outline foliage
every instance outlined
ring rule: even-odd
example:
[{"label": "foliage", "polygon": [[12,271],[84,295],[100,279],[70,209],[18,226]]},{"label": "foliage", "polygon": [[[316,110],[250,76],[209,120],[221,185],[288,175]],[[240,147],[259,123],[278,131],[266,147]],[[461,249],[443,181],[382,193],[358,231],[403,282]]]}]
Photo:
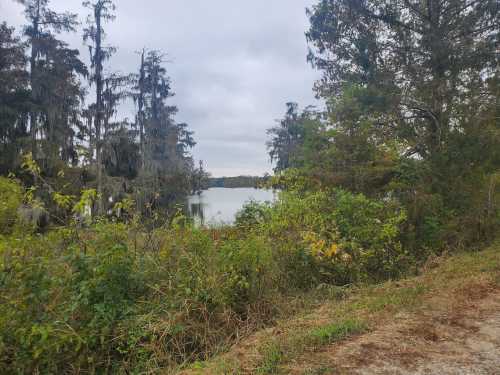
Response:
[{"label": "foliage", "polygon": [[16,223],[18,218],[18,211],[23,199],[23,192],[21,186],[15,181],[4,177],[0,177],[0,234],[8,234]]},{"label": "foliage", "polygon": [[303,162],[301,155],[301,149],[307,141],[310,136],[310,132],[315,130],[322,125],[319,120],[319,114],[311,107],[306,108],[302,113],[299,113],[299,108],[297,103],[286,103],[287,110],[284,118],[278,121],[278,125],[267,130],[267,132],[271,139],[267,144],[271,161],[276,163],[275,172],[279,172],[291,168],[301,166]]},{"label": "foliage", "polygon": [[405,249],[422,258],[432,252],[442,251],[447,246],[462,246],[491,239],[500,225],[499,191],[495,182],[500,165],[498,127],[498,59],[494,59],[499,31],[497,22],[499,9],[490,1],[475,2],[451,1],[443,2],[399,1],[381,1],[319,0],[308,12],[311,25],[306,35],[310,46],[309,60],[323,75],[316,85],[316,93],[326,102],[326,111],[322,114],[299,112],[297,105],[288,103],[286,114],[277,127],[270,128],[269,153],[280,173],[274,182],[283,188],[304,191],[327,191],[340,188],[378,200],[396,201],[405,208],[407,218],[401,236]]},{"label": "foliage", "polygon": [[[0,23],[0,174],[6,176],[11,172],[16,173],[25,185],[37,185],[36,199],[48,209],[51,223],[63,224],[71,220],[68,197],[73,195],[76,201],[81,190],[94,189],[99,193],[91,214],[107,215],[112,209],[113,203],[130,194],[134,195],[138,207],[144,212],[155,210],[166,212],[192,190],[196,181],[194,165],[190,152],[195,142],[187,124],[175,122],[176,107],[166,102],[173,96],[170,79],[164,66],[163,53],[159,51],[144,51],[139,75],[115,73],[109,60],[117,48],[106,45],[105,23],[114,19],[115,4],[109,0],[84,1],[82,5],[90,11],[82,35],[91,55],[89,66],[82,62],[79,51],[72,49],[63,40],[66,34],[76,32],[79,21],[77,14],[53,11],[49,0],[22,0],[26,22],[21,37],[16,36],[15,29]],[[121,112],[118,107],[130,96],[140,104],[135,122],[125,119],[114,120]],[[39,170],[27,176],[20,173],[23,155],[29,154]],[[82,85],[86,78],[95,92],[95,103],[89,100],[87,89]],[[55,187],[64,197],[55,194],[48,186]],[[37,184],[39,176],[47,183]],[[31,168],[25,162],[24,169]]]},{"label": "foliage", "polygon": [[245,204],[241,210],[236,214],[235,221],[235,225],[239,227],[249,227],[249,228],[257,226],[260,224],[265,224],[267,217],[268,219],[270,209],[269,205],[266,203],[263,204],[253,200],[251,200]]},{"label": "foliage", "polygon": [[[400,229],[406,218],[404,210],[394,201],[373,201],[362,195],[357,195],[341,190],[329,192],[306,193],[302,196],[294,192],[283,193],[275,208],[271,212],[270,219],[265,224],[264,229],[270,237],[275,238],[284,248],[284,259],[288,258],[285,249],[294,249],[297,254],[303,253],[308,268],[296,273],[295,278],[300,275],[305,279],[312,277],[317,281],[339,284],[343,284],[370,279],[384,279],[400,275],[411,262],[400,243]],[[301,281],[307,285],[307,280]]]},{"label": "foliage", "polygon": [[[180,363],[205,359],[238,335],[268,324],[276,316],[278,296],[312,289],[322,283],[343,285],[347,282],[389,278],[399,275],[403,265],[398,239],[399,227],[405,216],[395,207],[339,190],[332,192],[304,193],[284,192],[276,205],[248,204],[240,215],[238,225],[231,228],[209,229],[193,227],[179,219],[170,226],[147,230],[134,219],[127,224],[99,220],[83,229],[79,224],[50,231],[43,235],[7,236],[0,240],[0,282],[5,302],[0,308],[0,363],[8,372],[145,371],[160,367],[172,367]],[[75,213],[83,214],[97,194],[94,189],[82,192],[82,198],[73,208]],[[126,199],[118,208],[130,211],[135,203]]]},{"label": "foliage", "polygon": [[6,175],[9,171],[13,171],[18,167],[20,162],[19,157],[21,147],[25,142],[25,138],[27,135],[26,119],[22,117],[29,107],[30,101],[30,93],[27,86],[28,75],[25,69],[26,65],[25,46],[20,39],[14,36],[14,29],[7,26],[6,22],[0,24],[0,156],[0,173]]}]

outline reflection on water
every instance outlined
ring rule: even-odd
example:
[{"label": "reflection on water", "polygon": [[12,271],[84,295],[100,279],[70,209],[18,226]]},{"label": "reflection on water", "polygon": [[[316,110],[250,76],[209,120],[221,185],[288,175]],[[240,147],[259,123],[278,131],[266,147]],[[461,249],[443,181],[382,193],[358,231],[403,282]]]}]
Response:
[{"label": "reflection on water", "polygon": [[[190,203],[189,207],[190,211],[189,212],[192,217],[200,224],[204,224],[204,215],[203,204],[201,203]],[[194,195],[192,198],[194,199]]]},{"label": "reflection on water", "polygon": [[236,213],[242,208],[245,203],[251,200],[262,202],[272,202],[275,198],[275,191],[250,188],[212,188],[205,191],[200,195],[193,195],[188,198],[188,206],[190,215],[195,219],[196,224],[201,225],[211,225],[230,224],[234,223]]}]

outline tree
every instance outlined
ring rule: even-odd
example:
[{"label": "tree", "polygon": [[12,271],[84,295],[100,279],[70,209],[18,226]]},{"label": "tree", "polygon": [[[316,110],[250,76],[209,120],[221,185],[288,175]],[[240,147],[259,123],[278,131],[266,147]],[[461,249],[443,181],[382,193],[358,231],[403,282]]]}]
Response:
[{"label": "tree", "polygon": [[165,207],[192,190],[194,164],[189,150],[196,144],[193,138],[193,132],[188,129],[188,125],[184,123],[177,123],[175,117],[178,111],[177,106],[169,105],[166,101],[174,96],[171,86],[171,80],[164,65],[166,56],[160,51],[143,49],[140,54],[141,58],[139,69],[135,77],[135,83],[132,96],[137,106],[136,127],[138,131],[141,160],[141,166],[137,185],[138,201],[143,203],[140,207],[153,204]]},{"label": "tree", "polygon": [[115,16],[111,13],[115,10],[115,4],[110,0],[97,0],[95,1],[84,1],[83,5],[92,11],[87,20],[88,27],[84,31],[84,41],[90,43],[89,48],[91,55],[91,66],[93,69],[93,73],[90,78],[91,82],[95,84],[95,88],[96,100],[94,122],[95,134],[95,146],[97,179],[97,191],[99,196],[98,203],[98,213],[102,215],[104,211],[103,200],[103,182],[102,147],[102,134],[103,120],[105,116],[105,110],[103,102],[104,79],[103,74],[103,63],[110,58],[115,49],[112,47],[103,46],[103,40],[105,36],[104,30],[102,26],[104,22],[114,20]]},{"label": "tree", "polygon": [[18,0],[25,8],[25,16],[28,22],[25,28],[24,33],[28,38],[31,49],[30,59],[29,60],[31,93],[33,105],[30,115],[31,152],[36,159],[37,155],[37,139],[39,128],[40,115],[39,110],[42,106],[40,102],[42,97],[41,86],[43,82],[43,75],[40,71],[41,67],[44,63],[43,59],[46,55],[48,45],[53,47],[55,40],[54,34],[71,31],[75,31],[75,27],[77,23],[75,14],[67,13],[58,13],[51,10],[48,6],[50,0]]},{"label": "tree", "polygon": [[[103,164],[107,175],[111,177],[119,177],[128,180],[132,180],[136,178],[139,172],[140,166],[140,159],[139,146],[135,141],[134,132],[129,130],[129,124],[123,122],[119,124],[117,129],[113,129],[107,134],[107,138],[103,148]],[[120,190],[118,186],[111,186],[115,191]],[[117,185],[117,181],[113,181],[113,185]]]},{"label": "tree", "polygon": [[[498,125],[498,92],[499,73],[498,44],[500,38],[500,9],[496,0],[320,0],[308,13],[312,25],[306,35],[311,47],[309,61],[324,74],[316,86],[316,94],[326,99],[329,115],[328,126],[333,132],[330,139],[332,155],[338,163],[361,167],[366,171],[374,170],[373,166],[382,165],[379,183],[370,186],[371,193],[397,195],[406,205],[409,213],[408,226],[416,239],[431,238],[437,244],[437,237],[426,234],[456,227],[455,238],[482,238],[486,227],[492,228],[491,189],[493,177],[500,167]],[[458,228],[468,228],[459,234]],[[490,207],[487,215],[484,206]],[[356,169],[348,168],[351,174]]]},{"label": "tree", "polygon": [[84,98],[84,92],[78,78],[87,76],[87,67],[80,61],[78,50],[69,49],[66,43],[47,37],[44,41],[42,49],[43,57],[39,62],[37,74],[40,80],[38,87],[40,97],[38,101],[40,108],[39,112],[40,125],[38,130],[41,145],[38,157],[40,165],[47,173],[56,174],[60,168],[60,161],[76,165],[78,161],[75,142],[75,129],[80,121],[80,106]]},{"label": "tree", "polygon": [[0,173],[4,175],[13,170],[19,165],[19,156],[22,149],[25,144],[24,140],[28,137],[28,113],[31,105],[29,86],[28,88],[29,76],[26,70],[25,44],[22,43],[19,38],[15,37],[13,28],[8,27],[5,22],[0,25],[0,151]]},{"label": "tree", "polygon": [[284,118],[277,121],[278,125],[267,130],[267,134],[271,136],[271,140],[267,142],[267,146],[271,162],[275,162],[275,172],[280,172],[290,168],[304,167],[307,162],[305,153],[308,153],[308,142],[312,141],[313,135],[322,128],[321,115],[314,107],[310,106],[306,108],[300,113],[298,103],[290,102],[285,104],[287,108]]},{"label": "tree", "polygon": [[[406,155],[417,155],[423,159],[437,158],[444,149],[451,132],[456,131],[464,108],[474,93],[485,98],[493,94],[488,91],[487,80],[498,73],[499,62],[496,51],[499,35],[499,8],[496,0],[337,0],[322,0],[308,12],[311,23],[307,38],[312,47],[309,59],[315,67],[323,71],[323,79],[317,84],[317,92],[326,97],[339,94],[347,84],[356,84],[372,88],[384,95],[390,107],[378,120],[379,124],[406,143]],[[478,108],[468,107],[474,112]]]},{"label": "tree", "polygon": [[138,110],[136,118],[136,124],[138,124],[139,134],[140,151],[141,159],[141,165],[143,169],[145,166],[145,124],[145,114],[144,110],[145,106],[145,82],[146,78],[145,67],[145,57],[146,51],[144,48],[141,52],[141,61],[140,66],[139,73],[136,77],[136,86],[134,87],[136,94],[132,96],[138,107]]},{"label": "tree", "polygon": [[272,162],[276,162],[275,172],[282,171],[293,166],[294,154],[298,152],[298,148],[302,145],[304,134],[304,129],[301,121],[301,117],[298,111],[298,104],[290,102],[286,104],[287,108],[285,116],[282,120],[279,120],[279,125],[272,128],[267,131],[267,134],[271,136],[271,140],[267,144],[271,161]]}]

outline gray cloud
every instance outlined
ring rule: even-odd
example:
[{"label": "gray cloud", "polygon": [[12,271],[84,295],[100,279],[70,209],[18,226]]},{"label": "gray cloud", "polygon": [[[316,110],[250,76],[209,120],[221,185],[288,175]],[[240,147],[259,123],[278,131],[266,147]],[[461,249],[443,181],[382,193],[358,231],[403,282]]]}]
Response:
[{"label": "gray cloud", "polygon": [[[143,47],[166,51],[171,62],[167,65],[177,95],[170,101],[179,107],[178,120],[190,124],[198,144],[193,151],[195,158],[204,160],[207,168],[215,175],[261,174],[271,170],[266,150],[266,129],[273,125],[275,120],[283,115],[286,101],[297,101],[302,105],[316,104],[311,88],[318,75],[306,62],[307,47],[304,35],[307,25],[305,9],[313,4],[315,0],[213,0],[168,0],[116,0],[118,18],[106,27],[108,44],[119,46],[119,50],[109,63],[116,71],[128,72],[137,70],[138,56],[135,52]],[[18,27],[23,21],[20,6],[11,0],[0,0],[0,19]],[[87,13],[81,6],[81,0],[52,0],[51,5],[58,10],[68,10],[79,13],[82,23]],[[82,45],[81,33],[64,37],[70,45],[81,49],[83,58],[87,58],[88,52]],[[123,109],[124,116],[133,117],[133,106],[129,102]]]}]

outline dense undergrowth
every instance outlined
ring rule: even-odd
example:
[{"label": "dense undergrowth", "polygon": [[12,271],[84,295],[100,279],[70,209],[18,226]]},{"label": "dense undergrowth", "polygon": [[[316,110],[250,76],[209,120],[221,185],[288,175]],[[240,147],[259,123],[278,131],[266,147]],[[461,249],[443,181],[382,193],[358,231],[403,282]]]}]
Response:
[{"label": "dense undergrowth", "polygon": [[[447,323],[464,330],[464,317],[481,319],[483,313],[479,312],[482,301],[497,295],[500,285],[500,243],[497,242],[480,251],[460,251],[456,254],[429,259],[422,268],[420,275],[377,284],[362,284],[343,287],[331,287],[318,299],[320,304],[278,320],[272,329],[261,330],[223,354],[203,363],[196,363],[182,373],[186,375],[229,374],[338,374],[351,373],[365,362],[360,362],[368,355],[370,365],[377,366],[377,362],[397,364],[401,352],[392,346],[406,341],[410,349],[421,337],[432,353],[438,352],[434,344],[453,345],[453,337],[439,325]],[[355,345],[365,349],[370,347],[373,351],[360,350],[358,357],[352,352]],[[418,354],[418,359],[425,358],[425,354],[412,349],[411,354]],[[380,346],[368,347],[367,342],[380,342]],[[367,338],[353,339],[361,335],[371,336],[371,340]],[[385,357],[383,347],[393,356]],[[470,331],[472,337],[477,333]],[[376,357],[379,361],[371,361]]]},{"label": "dense undergrowth", "polygon": [[0,366],[5,373],[144,373],[157,371],[208,358],[238,338],[272,322],[279,315],[290,311],[289,297],[308,293],[322,285],[343,285],[362,281],[371,282],[397,277],[406,272],[418,260],[403,250],[400,240],[400,227],[405,219],[405,211],[394,201],[379,202],[339,190],[304,193],[286,191],[274,205],[249,204],[238,216],[236,226],[217,228],[195,228],[181,215],[168,225],[154,228],[140,224],[141,220],[130,218],[125,222],[103,219],[85,225],[75,224],[38,233],[15,217],[23,198],[22,189],[14,181],[2,179],[2,194],[11,197],[2,204],[3,235],[0,239],[0,299]]}]

